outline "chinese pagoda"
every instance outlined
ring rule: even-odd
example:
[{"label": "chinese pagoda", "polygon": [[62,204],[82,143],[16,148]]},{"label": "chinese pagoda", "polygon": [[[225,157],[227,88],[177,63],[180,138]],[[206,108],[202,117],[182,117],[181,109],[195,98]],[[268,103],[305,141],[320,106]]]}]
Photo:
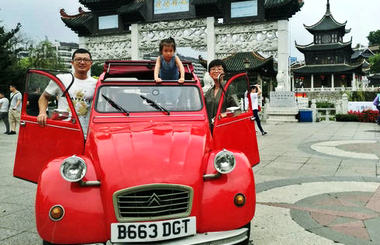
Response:
[{"label": "chinese pagoda", "polygon": [[330,10],[330,5],[329,0],[327,0],[326,12],[319,22],[313,25],[309,26],[304,25],[306,29],[313,35],[313,42],[307,45],[303,45],[295,44],[297,49],[305,55],[305,65],[300,66],[292,69],[293,78],[298,84],[302,84],[302,88],[310,89],[312,91],[319,89],[328,89],[330,90],[351,88],[353,90],[357,90],[363,74],[362,70],[363,60],[351,59],[354,52],[352,48],[352,38],[349,42],[344,42],[343,38],[345,34],[349,33],[351,29],[346,29],[346,22],[342,23],[335,20]]}]

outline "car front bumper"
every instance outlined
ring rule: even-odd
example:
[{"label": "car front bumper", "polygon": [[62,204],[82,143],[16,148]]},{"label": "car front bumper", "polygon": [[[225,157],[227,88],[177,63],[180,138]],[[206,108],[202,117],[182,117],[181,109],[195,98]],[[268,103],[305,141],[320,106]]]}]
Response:
[{"label": "car front bumper", "polygon": [[[242,242],[248,238],[248,234],[249,230],[246,228],[239,229],[227,231],[217,232],[197,233],[196,235],[178,239],[166,241],[154,242],[154,245],[185,245],[183,244],[190,245],[200,245],[204,244],[211,245],[213,244],[224,245],[236,244]],[[123,243],[115,243],[107,242],[107,245],[120,245]],[[132,243],[135,244],[144,244],[142,243]]]}]

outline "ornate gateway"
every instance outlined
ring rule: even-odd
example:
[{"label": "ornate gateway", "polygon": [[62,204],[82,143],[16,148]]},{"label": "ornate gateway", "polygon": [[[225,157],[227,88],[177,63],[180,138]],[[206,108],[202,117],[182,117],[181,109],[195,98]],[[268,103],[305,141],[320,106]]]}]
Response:
[{"label": "ornate gateway", "polygon": [[288,18],[300,10],[303,4],[302,0],[234,0],[230,1],[224,0],[220,1],[210,0],[145,0],[120,1],[114,0],[80,0],[91,12],[86,12],[79,8],[79,14],[68,16],[62,8],[61,17],[64,23],[79,35],[81,47],[89,49],[92,53],[95,60],[118,59],[141,59],[144,55],[157,51],[159,41],[168,37],[173,37],[176,41],[178,47],[188,47],[198,51],[207,52],[207,59],[222,58],[237,52],[258,52],[268,57],[272,56],[278,60],[278,79],[282,88],[287,88],[288,60]]}]

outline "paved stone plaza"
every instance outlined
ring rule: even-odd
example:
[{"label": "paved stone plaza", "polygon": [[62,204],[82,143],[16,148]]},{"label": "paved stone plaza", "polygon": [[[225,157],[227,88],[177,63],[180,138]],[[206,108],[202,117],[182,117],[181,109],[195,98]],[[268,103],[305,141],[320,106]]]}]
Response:
[{"label": "paved stone plaza", "polygon": [[[263,124],[264,129],[270,133],[265,136],[258,135],[261,163],[254,168],[256,183],[257,199],[256,214],[252,224],[252,240],[255,245],[280,244],[380,244],[380,234],[377,229],[380,225],[380,149],[380,126],[368,123],[343,122],[323,122],[317,123]],[[36,185],[13,178],[12,174],[17,135],[0,135],[0,245],[42,244],[35,228],[34,211],[34,198]]]}]

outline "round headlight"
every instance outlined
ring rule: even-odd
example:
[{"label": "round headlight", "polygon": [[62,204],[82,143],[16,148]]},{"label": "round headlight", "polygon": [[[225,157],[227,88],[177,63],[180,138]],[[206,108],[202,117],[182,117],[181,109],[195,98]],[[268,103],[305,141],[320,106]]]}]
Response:
[{"label": "round headlight", "polygon": [[77,182],[81,180],[85,175],[87,170],[87,167],[84,160],[81,158],[74,155],[65,159],[61,165],[60,170],[61,175],[66,181],[73,182]]},{"label": "round headlight", "polygon": [[222,174],[226,174],[231,172],[235,167],[236,163],[233,153],[227,150],[223,149],[223,150],[216,154],[216,155],[214,159],[214,166],[217,171]]}]

